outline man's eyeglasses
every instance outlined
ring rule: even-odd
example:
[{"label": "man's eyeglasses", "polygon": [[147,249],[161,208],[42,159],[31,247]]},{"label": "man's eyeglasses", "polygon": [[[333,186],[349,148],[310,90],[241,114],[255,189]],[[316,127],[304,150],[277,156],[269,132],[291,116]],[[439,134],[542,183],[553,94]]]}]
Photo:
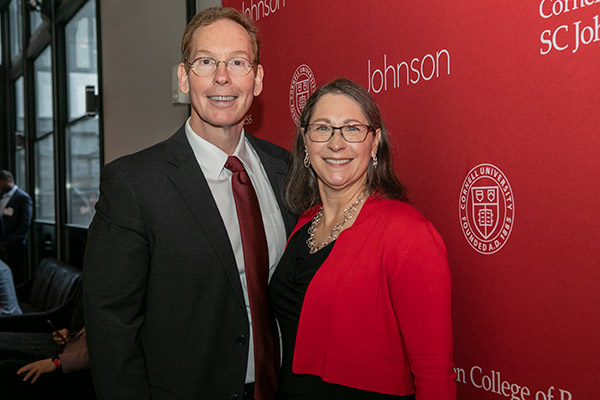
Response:
[{"label": "man's eyeglasses", "polygon": [[372,129],[370,126],[362,124],[357,124],[345,125],[340,127],[336,127],[324,124],[312,124],[305,127],[304,131],[312,142],[328,142],[331,138],[336,130],[340,130],[342,137],[346,142],[353,143],[357,143],[362,142],[366,139],[367,135]]},{"label": "man's eyeglasses", "polygon": [[217,70],[219,63],[224,63],[229,73],[236,76],[244,76],[248,74],[254,65],[254,64],[247,59],[242,57],[233,57],[227,60],[218,61],[210,57],[198,57],[191,62],[187,62],[187,64],[197,76],[205,77],[211,75]]}]

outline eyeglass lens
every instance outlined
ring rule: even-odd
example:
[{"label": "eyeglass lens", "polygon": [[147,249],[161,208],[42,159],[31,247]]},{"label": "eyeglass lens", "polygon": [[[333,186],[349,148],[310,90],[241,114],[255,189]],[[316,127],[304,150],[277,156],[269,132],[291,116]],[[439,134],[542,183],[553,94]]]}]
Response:
[{"label": "eyeglass lens", "polygon": [[241,57],[235,57],[225,61],[225,60],[218,61],[212,58],[206,57],[201,57],[194,60],[191,64],[192,69],[198,76],[206,76],[214,73],[220,62],[224,63],[227,69],[231,74],[241,76],[246,75],[251,69],[253,65],[249,60]]},{"label": "eyeglass lens", "polygon": [[315,142],[328,142],[333,135],[335,130],[340,130],[343,138],[348,142],[361,142],[365,140],[366,136],[370,129],[367,125],[347,125],[340,127],[334,127],[329,125],[319,124],[312,124],[307,127],[307,131],[311,140]]}]

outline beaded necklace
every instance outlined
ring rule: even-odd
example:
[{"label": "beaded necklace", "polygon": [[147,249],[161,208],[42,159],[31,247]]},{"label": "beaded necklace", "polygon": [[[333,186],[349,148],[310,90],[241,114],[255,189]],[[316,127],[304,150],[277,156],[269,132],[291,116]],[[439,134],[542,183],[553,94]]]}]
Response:
[{"label": "beaded necklace", "polygon": [[326,241],[316,244],[314,238],[316,228],[323,216],[323,208],[322,206],[312,220],[311,225],[308,230],[309,237],[306,241],[310,254],[314,254],[321,249],[325,247],[338,238],[338,237],[347,221],[353,217],[357,207],[367,199],[369,194],[366,190],[358,196],[357,200],[344,210],[343,215],[343,220],[339,222],[332,228]]}]

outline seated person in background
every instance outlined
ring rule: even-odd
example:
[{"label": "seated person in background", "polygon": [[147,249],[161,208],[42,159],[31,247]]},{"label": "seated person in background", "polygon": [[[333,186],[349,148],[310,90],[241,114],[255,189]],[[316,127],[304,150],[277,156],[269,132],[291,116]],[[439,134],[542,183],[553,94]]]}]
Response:
[{"label": "seated person in background", "polygon": [[3,395],[8,394],[7,399],[39,399],[46,398],[77,399],[95,399],[90,370],[85,328],[72,335],[66,328],[52,333],[54,340],[60,348],[57,356],[30,363],[20,360],[6,360],[0,362],[0,385]]},{"label": "seated person in background", "polygon": [[10,315],[23,314],[18,304],[12,273],[8,265],[1,261],[0,262],[0,315]]}]

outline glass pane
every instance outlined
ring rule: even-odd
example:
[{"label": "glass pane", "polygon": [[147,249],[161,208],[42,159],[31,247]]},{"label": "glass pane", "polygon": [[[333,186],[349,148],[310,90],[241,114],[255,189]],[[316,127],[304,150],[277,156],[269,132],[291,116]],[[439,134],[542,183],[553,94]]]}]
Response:
[{"label": "glass pane", "polygon": [[16,122],[15,139],[15,147],[16,151],[15,156],[15,160],[16,168],[14,172],[17,185],[21,186],[24,190],[26,187],[25,157],[24,117],[24,80],[22,76],[15,81],[15,118]]},{"label": "glass pane", "polygon": [[27,186],[26,178],[25,163],[25,149],[17,149],[15,155],[15,159],[16,167],[15,174],[16,184],[25,190]]},{"label": "glass pane", "polygon": [[67,148],[67,222],[88,227],[94,213],[94,207],[99,195],[98,187],[100,174],[99,155],[99,117],[84,119],[68,127],[66,132]]},{"label": "glass pane", "polygon": [[51,132],[53,129],[53,111],[51,54],[50,47],[47,47],[34,62],[35,93],[36,103],[36,138],[44,134]]},{"label": "glass pane", "polygon": [[97,55],[95,1],[89,0],[85,5],[72,19],[66,26],[66,55],[67,61],[69,122],[85,115],[85,87],[89,85],[98,88],[97,65]]},{"label": "glass pane", "polygon": [[10,42],[11,60],[13,60],[21,53],[22,49],[22,21],[21,17],[22,1],[20,0],[11,0],[9,7],[9,16],[10,38]]},{"label": "glass pane", "polygon": [[55,218],[54,178],[54,157],[53,134],[50,134],[35,143],[34,155],[35,159],[35,201],[36,219],[48,221],[54,224]]},{"label": "glass pane", "polygon": [[37,10],[33,10],[35,11],[30,11],[29,15],[30,17],[30,34],[33,34],[42,23],[42,19],[41,12]]},{"label": "glass pane", "polygon": [[19,77],[15,82],[15,95],[16,127],[16,135],[23,135],[24,129],[24,82],[23,77]]}]

